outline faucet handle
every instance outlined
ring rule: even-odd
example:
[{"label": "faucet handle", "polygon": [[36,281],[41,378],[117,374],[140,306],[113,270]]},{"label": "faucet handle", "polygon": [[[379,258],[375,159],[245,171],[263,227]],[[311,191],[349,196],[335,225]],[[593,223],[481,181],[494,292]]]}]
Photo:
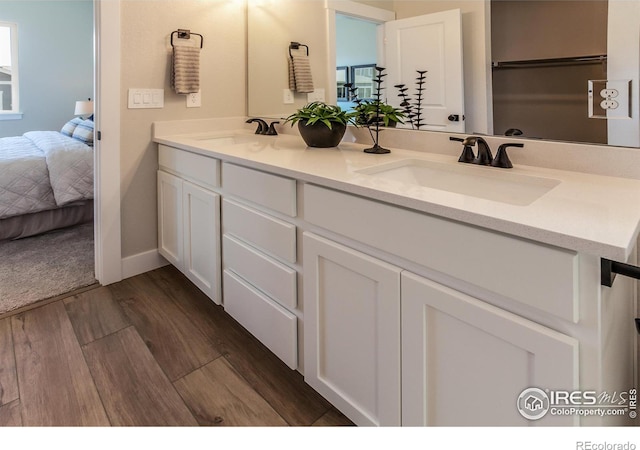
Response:
[{"label": "faucet handle", "polygon": [[258,118],[251,118],[245,121],[248,123],[258,122],[258,126],[255,132],[255,134],[259,134],[263,135],[267,133],[267,126],[266,122],[262,119]]},{"label": "faucet handle", "polygon": [[506,152],[506,148],[511,147],[517,147],[521,148],[524,147],[524,143],[506,143],[500,145],[497,151],[495,158],[491,162],[491,166],[493,167],[508,168],[512,168],[513,166]]},{"label": "faucet handle", "polygon": [[463,144],[473,146],[477,144],[478,148],[478,152],[476,158],[472,162],[473,164],[484,165],[490,165],[493,159],[493,154],[492,156],[491,150],[487,142],[482,137],[478,136],[468,136],[463,142]]},{"label": "faucet handle", "polygon": [[[473,162],[475,158],[475,156],[472,149],[469,145],[464,144],[464,146],[463,151],[458,160],[458,162],[469,163]],[[454,141],[464,143],[465,140],[461,138],[453,137],[448,138],[452,141]]]},{"label": "faucet handle", "polygon": [[276,135],[278,134],[276,130],[274,125],[281,123],[278,121],[274,121],[272,122],[271,122],[268,129],[265,134],[268,135]]}]

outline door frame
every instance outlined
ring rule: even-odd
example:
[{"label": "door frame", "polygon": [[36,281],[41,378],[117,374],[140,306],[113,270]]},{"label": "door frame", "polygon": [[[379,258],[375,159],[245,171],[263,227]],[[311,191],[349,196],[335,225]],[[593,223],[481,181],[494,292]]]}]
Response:
[{"label": "door frame", "polygon": [[121,0],[93,0],[94,8],[94,90],[95,120],[96,138],[94,146],[94,230],[95,276],[100,284],[105,285],[122,280],[120,166],[120,20]]},{"label": "door frame", "polygon": [[[326,0],[325,4],[327,28],[327,79],[330,86],[337,86],[336,73],[336,14],[338,13],[381,24],[396,18],[395,12],[378,8],[363,4],[344,0]],[[327,103],[332,104],[337,104],[337,90],[334,88],[328,89],[327,96]],[[378,36],[378,53],[380,54],[382,50],[382,37],[379,31]]]}]

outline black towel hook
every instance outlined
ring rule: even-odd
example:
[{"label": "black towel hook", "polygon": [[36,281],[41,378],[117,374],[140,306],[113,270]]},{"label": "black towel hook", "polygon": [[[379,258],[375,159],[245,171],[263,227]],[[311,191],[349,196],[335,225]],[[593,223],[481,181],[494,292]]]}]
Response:
[{"label": "black towel hook", "polygon": [[307,45],[299,43],[300,42],[292,42],[294,41],[290,42],[289,50],[289,54],[292,59],[293,57],[291,52],[292,48],[294,50],[298,50],[301,46],[306,48],[306,54],[308,57],[309,53],[309,48]]},{"label": "black towel hook", "polygon": [[172,32],[171,35],[171,45],[173,48],[174,44],[173,40],[174,38],[175,33],[179,39],[190,39],[191,35],[195,35],[200,37],[200,48],[203,48],[203,36],[200,34],[191,32],[190,30],[186,29],[179,29],[177,30]]}]

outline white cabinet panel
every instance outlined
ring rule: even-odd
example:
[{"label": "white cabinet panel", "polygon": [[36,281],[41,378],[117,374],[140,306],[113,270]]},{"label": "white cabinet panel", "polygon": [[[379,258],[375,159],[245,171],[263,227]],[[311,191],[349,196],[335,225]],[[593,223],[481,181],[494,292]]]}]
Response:
[{"label": "white cabinet panel", "polygon": [[295,270],[268,257],[246,244],[228,235],[223,235],[223,253],[224,267],[229,269],[238,274],[272,298],[284,306],[294,310],[297,304],[297,274]]},{"label": "white cabinet panel", "polygon": [[231,200],[223,199],[223,212],[222,216],[224,233],[234,235],[276,257],[291,263],[296,263],[296,226]]},{"label": "white cabinet panel", "polygon": [[214,188],[220,185],[219,174],[220,161],[214,158],[209,157],[170,147],[160,144],[159,147],[159,164],[160,168],[169,170],[183,178],[187,179],[205,187]]},{"label": "white cabinet panel", "polygon": [[312,185],[306,184],[304,188],[304,214],[307,221],[347,237],[422,265],[525,304],[574,322],[578,321],[579,278],[578,273],[579,258],[575,252],[540,244],[410,210]]},{"label": "white cabinet panel", "polygon": [[223,163],[222,168],[222,174],[223,188],[229,193],[276,211],[292,217],[296,217],[296,181],[292,179],[287,178],[227,163]]},{"label": "white cabinet panel", "polygon": [[533,423],[521,416],[516,408],[517,398],[523,390],[530,387],[573,390],[578,388],[578,340],[567,336],[416,275],[403,271],[401,283],[402,297],[402,425],[421,426],[537,425],[571,425],[577,423],[577,416],[553,416],[549,414]]},{"label": "white cabinet panel", "polygon": [[220,276],[220,228],[219,224],[220,196],[214,193],[187,182],[183,183],[184,250],[184,264],[183,271],[187,277],[213,300],[217,304],[221,304]]},{"label": "white cabinet panel", "polygon": [[216,303],[221,303],[220,262],[220,227],[219,223],[220,205],[220,197],[216,194],[163,171],[158,171],[158,252],[183,273],[210,298]]},{"label": "white cabinet panel", "polygon": [[243,280],[242,278],[228,270],[223,271],[225,299],[225,310],[292,369],[297,369],[297,317]]},{"label": "white cabinet panel", "polygon": [[305,380],[358,425],[380,425],[395,426],[400,425],[400,308],[399,294],[400,269],[361,253],[306,232],[303,243],[304,257],[304,305],[305,317],[304,336]]},{"label": "white cabinet panel", "polygon": [[183,256],[183,226],[182,195],[182,180],[165,172],[158,171],[157,176],[158,204],[158,215],[159,219],[158,228],[158,246],[159,253],[167,259],[172,264],[177,267],[182,266]]}]

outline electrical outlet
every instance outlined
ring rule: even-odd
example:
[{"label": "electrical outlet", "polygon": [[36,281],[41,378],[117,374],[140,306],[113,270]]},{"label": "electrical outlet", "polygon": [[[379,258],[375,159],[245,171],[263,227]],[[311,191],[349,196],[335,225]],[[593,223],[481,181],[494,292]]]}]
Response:
[{"label": "electrical outlet", "polygon": [[618,91],[615,89],[603,89],[600,91],[600,95],[602,98],[609,99],[614,98],[618,96]]},{"label": "electrical outlet", "polygon": [[186,105],[188,108],[191,107],[201,107],[201,94],[199,90],[197,93],[195,93],[187,94],[186,99]]},{"label": "electrical outlet", "polygon": [[293,104],[294,102],[294,96],[293,92],[289,89],[284,89],[283,92],[283,103],[286,104]]},{"label": "electrical outlet", "polygon": [[607,110],[612,110],[618,108],[619,105],[617,101],[610,99],[606,99],[600,102],[600,104],[601,108]]},{"label": "electrical outlet", "polygon": [[631,118],[631,80],[589,80],[588,85],[588,97],[589,117],[600,119],[626,119]]}]

